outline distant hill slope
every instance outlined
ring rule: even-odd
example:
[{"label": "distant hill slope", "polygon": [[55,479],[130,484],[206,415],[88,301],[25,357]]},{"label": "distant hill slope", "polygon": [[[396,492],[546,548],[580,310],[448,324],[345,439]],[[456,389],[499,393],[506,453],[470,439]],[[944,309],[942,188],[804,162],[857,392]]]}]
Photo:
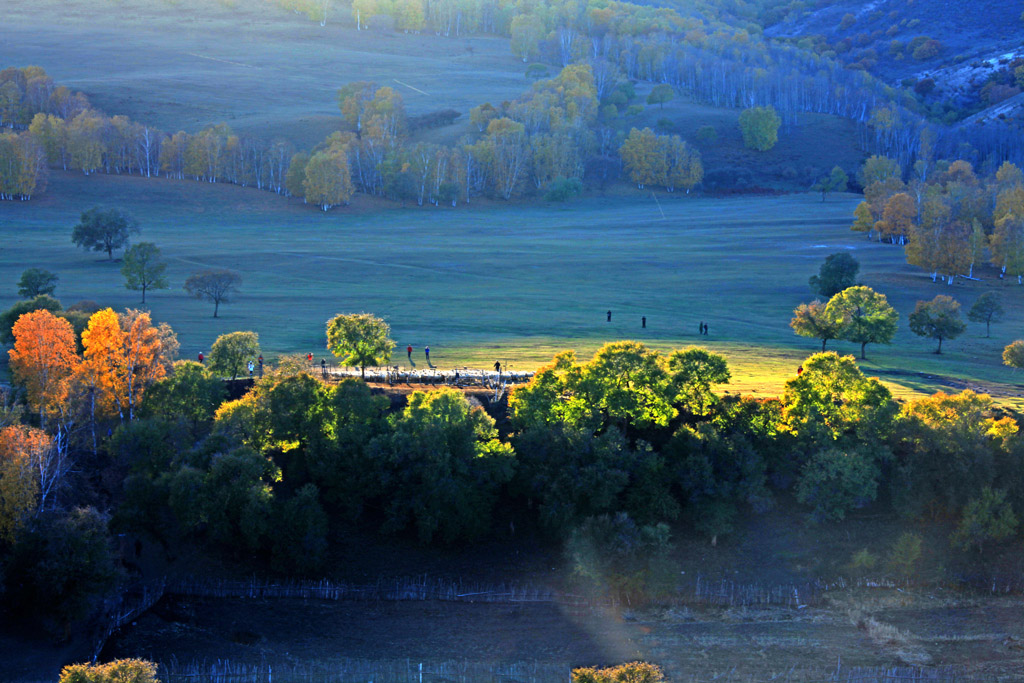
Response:
[{"label": "distant hill slope", "polygon": [[[781,39],[809,39],[819,52],[832,51],[852,68],[863,68],[894,86],[902,85],[913,90],[933,119],[945,118],[947,123],[974,114],[1014,97],[1021,89],[1012,72],[1024,54],[1024,4],[1017,0],[917,0],[911,3],[901,0],[876,0],[867,3],[842,0],[811,11],[790,13],[785,19],[766,28],[766,36]],[[998,113],[1013,115],[1021,108],[1003,105]],[[928,78],[935,82],[920,84]]]}]

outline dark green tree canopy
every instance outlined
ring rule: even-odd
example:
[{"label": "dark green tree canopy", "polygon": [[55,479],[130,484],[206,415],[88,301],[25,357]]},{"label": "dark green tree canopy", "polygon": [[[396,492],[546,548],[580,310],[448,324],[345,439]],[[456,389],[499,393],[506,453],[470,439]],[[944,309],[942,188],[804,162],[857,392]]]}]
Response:
[{"label": "dark green tree canopy", "polygon": [[21,316],[30,312],[44,309],[56,314],[63,310],[61,303],[56,299],[46,294],[42,294],[30,299],[17,302],[10,308],[0,314],[0,342],[10,345],[14,343],[14,339],[12,331],[14,325]]},{"label": "dark green tree canopy", "polygon": [[999,296],[993,292],[985,292],[977,299],[968,312],[967,317],[973,322],[986,323],[986,337],[990,337],[990,326],[992,322],[998,322],[1003,318],[1004,312]]},{"label": "dark green tree canopy", "polygon": [[124,248],[127,244],[132,234],[136,234],[140,231],[136,220],[129,214],[117,208],[103,209],[95,207],[81,214],[80,222],[73,227],[72,241],[79,246],[88,250],[106,252],[111,260],[113,251]]},{"label": "dark green tree canopy", "polygon": [[247,361],[256,359],[260,354],[259,340],[257,333],[249,331],[238,331],[219,336],[215,341],[211,349],[209,371],[213,373],[221,373],[225,375],[230,375],[233,380],[241,373]]},{"label": "dark green tree canopy", "polygon": [[148,242],[141,242],[130,247],[124,254],[121,271],[125,278],[125,285],[128,290],[142,291],[142,303],[145,303],[146,291],[150,289],[166,289],[169,285],[165,274],[166,263],[162,261],[159,248],[155,244]]},{"label": "dark green tree canopy", "polygon": [[966,329],[966,324],[960,319],[960,304],[949,296],[945,295],[938,295],[931,301],[918,301],[914,310],[909,317],[909,325],[912,332],[919,336],[926,337],[938,340],[938,346],[935,353],[940,355],[943,339],[954,339]]},{"label": "dark green tree canopy", "polygon": [[60,278],[57,275],[44,269],[36,268],[29,268],[23,272],[18,284],[18,296],[24,299],[30,299],[40,295],[52,295]]},{"label": "dark green tree canopy", "polygon": [[809,284],[813,292],[825,297],[829,298],[846,289],[856,285],[856,278],[859,271],[859,262],[847,252],[838,252],[828,256],[820,267],[818,275],[812,276],[809,280]]}]

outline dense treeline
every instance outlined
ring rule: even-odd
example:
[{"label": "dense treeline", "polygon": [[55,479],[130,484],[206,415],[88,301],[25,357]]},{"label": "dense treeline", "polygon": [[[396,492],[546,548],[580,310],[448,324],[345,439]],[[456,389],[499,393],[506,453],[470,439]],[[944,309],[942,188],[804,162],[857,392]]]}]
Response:
[{"label": "dense treeline", "polygon": [[[826,113],[852,119],[861,124],[861,141],[868,152],[896,157],[905,169],[914,162],[923,131],[930,130],[942,155],[994,168],[1006,159],[1021,161],[1024,150],[1019,129],[1011,125],[945,127],[928,125],[918,93],[885,84],[871,76],[862,60],[852,69],[845,53],[815,40],[775,41],[764,38],[762,26],[777,19],[780,3],[692,3],[684,9],[660,8],[617,1],[563,2],[493,2],[489,0],[451,0],[439,3],[416,0],[357,0],[351,5],[352,19],[360,29],[385,19],[387,24],[402,31],[431,30],[446,37],[482,32],[508,36],[512,51],[525,62],[540,61],[561,66],[587,63],[596,71],[616,70],[629,79],[671,84],[713,105],[737,108],[771,106],[790,122],[798,112]],[[301,7],[320,20],[327,4],[321,0],[285,0],[284,5]],[[937,43],[922,36],[907,47],[918,58],[925,58],[924,50],[935,50]]]},{"label": "dense treeline", "polygon": [[0,198],[28,198],[45,187],[46,165],[82,171],[86,175],[97,172],[232,183],[284,193],[285,177],[294,149],[283,140],[268,142],[255,137],[235,134],[225,125],[211,126],[193,135],[180,131],[172,135],[121,116],[108,116],[92,108],[85,96],[56,85],[39,66],[0,70],[0,125],[21,131],[17,133],[0,133]]},{"label": "dense treeline", "polygon": [[[197,542],[241,560],[259,557],[277,571],[316,575],[322,569],[332,537],[355,527],[416,536],[421,542],[464,543],[486,536],[514,521],[563,539],[580,572],[629,595],[652,590],[656,561],[665,556],[672,523],[714,539],[732,532],[742,517],[771,509],[778,498],[794,496],[815,521],[839,520],[867,505],[913,517],[948,520],[955,527],[950,543],[969,554],[1005,542],[1017,533],[1016,512],[1024,507],[1024,447],[1015,418],[1000,415],[989,397],[968,391],[898,403],[878,380],[864,377],[853,358],[826,352],[810,357],[777,400],[720,395],[713,390],[731,377],[725,359],[698,347],[662,354],[636,342],[610,342],[585,363],[566,351],[510,396],[504,437],[493,418],[454,389],[412,393],[401,410],[356,378],[329,385],[307,373],[305,361],[285,361],[267,372],[243,398],[227,401],[221,373],[231,376],[258,348],[245,332],[221,337],[209,365],[174,361],[174,335],[139,312],[93,312],[81,333],[46,309],[27,313],[14,322],[11,362],[19,393],[4,398],[0,415],[0,543],[11,604],[62,629],[89,613],[121,573],[109,537],[110,529],[158,542],[172,555],[183,543]],[[56,575],[76,578],[52,587]]]},{"label": "dense treeline", "polygon": [[1024,278],[1024,175],[1016,165],[1006,161],[988,177],[979,177],[970,163],[963,160],[950,161],[933,159],[927,137],[907,182],[895,160],[879,156],[869,158],[858,173],[866,197],[855,209],[853,230],[865,232],[871,237],[904,246],[907,261],[932,273],[933,280],[941,275],[950,285],[957,276],[974,277],[975,266],[988,261],[1003,274]]}]

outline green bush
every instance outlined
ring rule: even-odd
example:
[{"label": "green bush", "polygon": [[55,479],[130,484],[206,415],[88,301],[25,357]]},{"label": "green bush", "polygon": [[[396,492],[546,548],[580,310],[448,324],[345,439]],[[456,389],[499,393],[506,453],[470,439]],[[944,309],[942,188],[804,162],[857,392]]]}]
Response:
[{"label": "green bush", "polygon": [[887,565],[890,571],[900,577],[908,577],[915,573],[919,561],[922,555],[923,538],[919,535],[911,532],[905,532],[899,537],[890,550],[887,561]]},{"label": "green bush", "polygon": [[744,110],[739,117],[739,123],[745,146],[758,151],[768,151],[774,147],[778,139],[778,131],[781,120],[773,107],[757,107]]},{"label": "green bush", "polygon": [[564,202],[580,194],[583,188],[582,182],[577,178],[564,178],[560,177],[555,179],[549,184],[544,196],[545,200],[550,201]]}]

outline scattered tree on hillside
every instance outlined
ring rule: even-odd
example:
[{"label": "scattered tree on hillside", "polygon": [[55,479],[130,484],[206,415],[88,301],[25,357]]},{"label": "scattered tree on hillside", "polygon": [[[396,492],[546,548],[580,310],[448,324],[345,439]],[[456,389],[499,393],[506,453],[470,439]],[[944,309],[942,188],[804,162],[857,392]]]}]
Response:
[{"label": "scattered tree on hillside", "polygon": [[778,131],[781,121],[773,106],[748,108],[740,114],[739,123],[745,146],[758,151],[768,151],[774,147],[778,139]]},{"label": "scattered tree on hillside", "polygon": [[661,683],[666,680],[663,673],[658,666],[644,662],[637,661],[601,669],[592,667],[573,669],[571,675],[571,683],[616,683],[620,682],[641,683]]},{"label": "scattered tree on hillside", "polygon": [[238,331],[219,336],[212,345],[210,355],[210,372],[230,375],[233,381],[243,370],[247,361],[256,359],[260,354],[259,340],[257,333],[249,331]]},{"label": "scattered tree on hillside", "polygon": [[820,267],[818,275],[812,276],[809,280],[810,288],[816,293],[828,298],[856,284],[856,277],[859,270],[859,264],[855,258],[846,252],[838,252],[828,256]]},{"label": "scattered tree on hillside", "polygon": [[849,178],[845,171],[840,166],[835,166],[832,170],[829,175],[822,178],[813,185],[811,189],[815,191],[821,192],[823,203],[828,193],[833,192],[844,192],[847,190]]},{"label": "scattered tree on hillside", "polygon": [[986,325],[986,337],[990,337],[990,326],[992,322],[999,322],[1005,313],[998,295],[993,292],[985,292],[977,299],[968,312],[967,316],[970,321],[980,323],[984,322]]},{"label": "scattered tree on hillside", "polygon": [[912,332],[919,336],[926,337],[938,340],[938,346],[935,353],[940,355],[943,339],[954,339],[966,329],[966,325],[960,318],[960,304],[949,296],[943,295],[938,295],[931,301],[918,301],[914,310],[909,317],[909,325]]},{"label": "scattered tree on hillside", "polygon": [[675,92],[671,85],[665,84],[657,84],[651,91],[647,98],[647,104],[658,104],[660,109],[663,109],[664,103],[671,101],[675,96]]},{"label": "scattered tree on hillside", "polygon": [[57,275],[44,269],[36,268],[29,268],[23,272],[18,283],[18,296],[24,299],[30,299],[40,295],[52,295],[60,278]]},{"label": "scattered tree on hillside", "polygon": [[160,259],[160,250],[155,244],[148,242],[142,242],[132,246],[125,252],[121,269],[122,274],[125,278],[125,285],[128,290],[142,291],[142,303],[145,303],[146,290],[155,289],[168,289],[168,282],[165,275],[166,263]]},{"label": "scattered tree on hillside", "polygon": [[360,367],[361,376],[365,378],[365,368],[369,366],[380,366],[387,363],[395,344],[391,339],[389,325],[382,319],[367,313],[339,314],[327,322],[327,348],[346,365]]},{"label": "scattered tree on hillside", "polygon": [[841,323],[841,339],[861,344],[861,359],[865,358],[865,351],[867,343],[881,343],[890,344],[896,332],[899,315],[889,304],[885,295],[878,293],[866,286],[854,286],[836,294],[829,302],[826,308],[826,315]]},{"label": "scattered tree on hillside", "polygon": [[123,248],[127,245],[131,235],[139,232],[138,224],[130,215],[116,208],[105,210],[95,207],[81,214],[80,222],[73,227],[72,241],[79,246],[88,250],[99,251],[108,253],[108,259],[112,260],[112,251]]},{"label": "scattered tree on hillside", "polygon": [[197,299],[207,301],[215,304],[214,317],[218,317],[219,305],[223,303],[230,303],[236,293],[242,281],[241,275],[234,271],[223,269],[216,269],[195,273],[187,278],[183,287],[188,294]]},{"label": "scattered tree on hillside", "polygon": [[831,319],[827,314],[827,304],[818,299],[809,303],[799,305],[794,311],[794,316],[789,324],[798,336],[820,339],[822,343],[822,351],[824,353],[827,341],[838,338],[842,328],[841,322]]}]

